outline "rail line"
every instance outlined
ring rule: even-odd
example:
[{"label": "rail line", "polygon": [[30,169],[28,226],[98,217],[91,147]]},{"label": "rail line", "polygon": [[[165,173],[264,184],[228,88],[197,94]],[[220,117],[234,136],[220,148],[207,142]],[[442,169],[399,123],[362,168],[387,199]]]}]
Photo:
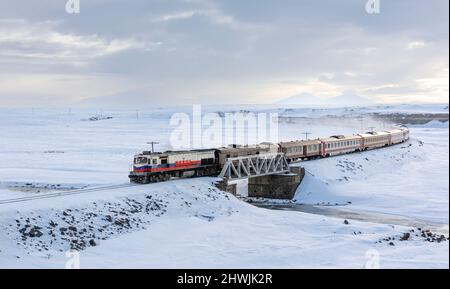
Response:
[{"label": "rail line", "polygon": [[1,200],[0,201],[0,205],[14,203],[30,201],[34,200],[52,198],[70,195],[74,195],[79,194],[95,192],[107,190],[113,190],[117,189],[130,187],[139,186],[139,184],[118,184],[120,185],[115,185],[98,187],[83,189],[74,190],[59,192],[44,194],[24,197]]}]

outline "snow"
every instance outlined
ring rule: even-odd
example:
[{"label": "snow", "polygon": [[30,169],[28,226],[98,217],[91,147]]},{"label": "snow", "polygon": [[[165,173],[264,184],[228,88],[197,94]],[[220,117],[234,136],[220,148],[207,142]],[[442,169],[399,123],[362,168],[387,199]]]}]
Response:
[{"label": "snow", "polygon": [[[448,235],[449,198],[448,175],[449,141],[448,124],[434,122],[424,125],[411,127],[411,141],[397,146],[360,153],[298,163],[307,169],[307,174],[295,197],[296,202],[361,213],[372,217],[359,220],[350,219],[347,226],[340,215],[311,214],[292,210],[272,210],[256,207],[213,187],[214,178],[185,179],[149,185],[111,187],[127,183],[127,173],[134,153],[147,149],[147,141],[158,141],[160,150],[169,149],[168,137],[171,131],[168,121],[172,113],[180,110],[188,112],[191,108],[158,108],[138,111],[52,110],[43,109],[25,110],[0,109],[0,200],[83,188],[108,187],[108,189],[81,194],[0,205],[0,268],[64,268],[70,259],[65,255],[72,239],[89,241],[94,238],[97,246],[88,245],[79,253],[81,268],[303,268],[363,268],[372,264],[374,254],[379,257],[380,268],[449,268],[449,242],[428,242],[422,238],[415,227],[389,223],[389,216],[417,220],[431,228],[434,233]],[[448,106],[438,105],[403,105],[359,108],[281,109],[274,107],[253,107],[254,112],[276,111],[285,116],[299,117],[290,122],[280,122],[280,140],[302,139],[301,131],[313,131],[313,137],[358,133],[366,127],[373,126],[377,129],[389,129],[391,125],[377,121],[364,115],[368,112],[448,113]],[[57,232],[51,237],[50,221],[57,223],[57,228],[75,226],[79,232],[86,228],[86,233],[69,238]],[[19,229],[25,227],[27,218],[30,225],[42,228],[43,236],[23,240]],[[161,208],[150,212],[134,210],[132,204],[145,206],[150,202],[149,195]],[[205,111],[232,111],[239,107],[206,107]],[[399,241],[399,236],[413,229],[411,241]],[[394,247],[380,239],[393,238]],[[126,217],[129,223],[114,223]],[[365,116],[362,129],[359,115]]]},{"label": "snow", "polygon": [[351,200],[353,209],[374,210],[387,213],[405,215],[435,222],[448,223],[449,193],[448,180],[449,169],[448,160],[448,129],[432,129],[412,128],[410,142],[387,148],[372,151],[300,163],[309,172],[296,197],[297,201],[305,203],[335,202],[343,203]]}]

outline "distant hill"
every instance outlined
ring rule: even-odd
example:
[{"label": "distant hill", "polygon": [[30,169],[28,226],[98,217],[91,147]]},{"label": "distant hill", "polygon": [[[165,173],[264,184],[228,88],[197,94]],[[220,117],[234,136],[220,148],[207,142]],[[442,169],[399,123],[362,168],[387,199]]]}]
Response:
[{"label": "distant hill", "polygon": [[300,93],[302,94],[295,95],[281,100],[276,102],[276,104],[291,105],[323,105],[323,99],[308,93]]},{"label": "distant hill", "polygon": [[341,95],[330,98],[324,98],[318,97],[308,93],[300,93],[302,94],[292,96],[281,100],[276,102],[275,104],[287,105],[310,106],[341,106],[360,106],[371,105],[375,104],[375,102],[367,98],[350,93],[346,93]]},{"label": "distant hill", "polygon": [[353,94],[344,94],[337,96],[330,99],[326,100],[326,104],[334,106],[339,105],[352,106],[371,105],[375,104],[375,102],[371,100],[364,97]]}]

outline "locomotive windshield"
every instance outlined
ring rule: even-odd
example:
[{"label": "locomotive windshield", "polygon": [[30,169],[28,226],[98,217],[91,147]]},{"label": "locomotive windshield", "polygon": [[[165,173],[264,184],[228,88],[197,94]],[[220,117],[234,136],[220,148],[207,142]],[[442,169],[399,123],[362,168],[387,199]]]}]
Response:
[{"label": "locomotive windshield", "polygon": [[147,158],[143,157],[138,157],[136,158],[135,159],[135,164],[146,164],[147,162]]}]

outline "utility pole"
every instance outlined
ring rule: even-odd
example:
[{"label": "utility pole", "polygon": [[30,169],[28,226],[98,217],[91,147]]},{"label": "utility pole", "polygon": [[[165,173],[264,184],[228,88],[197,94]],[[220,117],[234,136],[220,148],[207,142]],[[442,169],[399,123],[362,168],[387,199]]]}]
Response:
[{"label": "utility pole", "polygon": [[136,119],[139,120],[139,110],[136,110]]},{"label": "utility pole", "polygon": [[152,155],[154,152],[154,146],[155,144],[159,144],[159,142],[155,142],[154,141],[150,142],[147,142],[147,144],[151,144],[152,148]]},{"label": "utility pole", "polygon": [[361,126],[361,133],[364,133],[364,128],[363,121],[364,123],[364,118],[365,117],[361,116],[359,118]]},{"label": "utility pole", "polygon": [[305,135],[305,140],[308,140],[308,135],[313,134],[309,132],[302,132],[304,133],[301,133]]}]

